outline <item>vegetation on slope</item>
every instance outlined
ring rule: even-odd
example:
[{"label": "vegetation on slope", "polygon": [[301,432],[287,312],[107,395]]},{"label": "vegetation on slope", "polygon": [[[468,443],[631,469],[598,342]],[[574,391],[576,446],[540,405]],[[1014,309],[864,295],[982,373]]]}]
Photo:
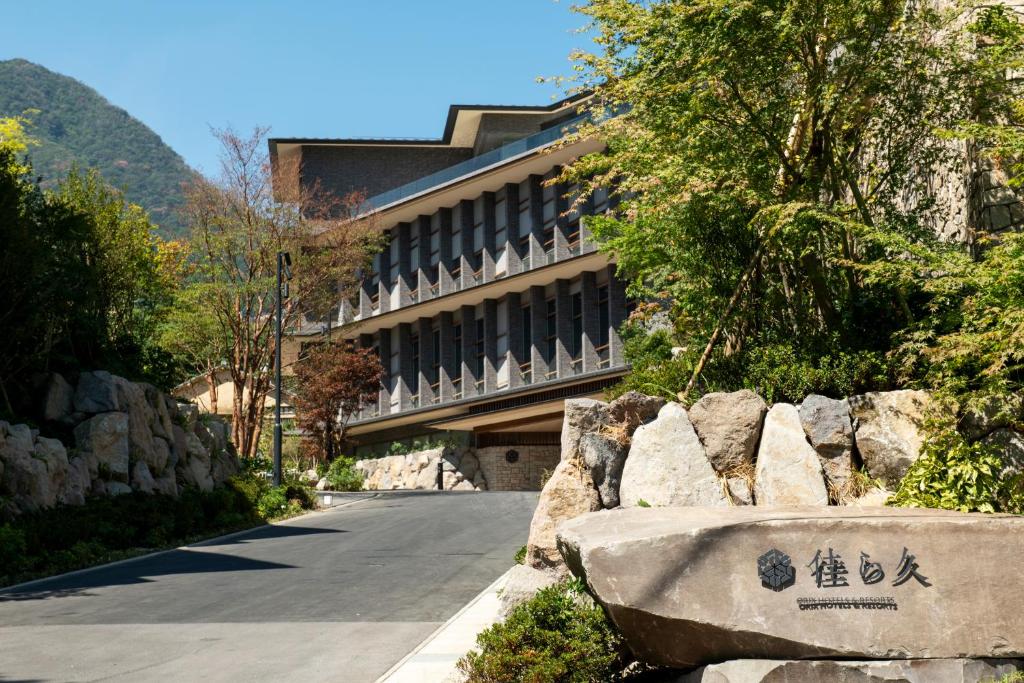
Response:
[{"label": "vegetation on slope", "polygon": [[84,169],[96,169],[109,184],[124,191],[127,200],[142,206],[158,226],[161,237],[180,237],[186,232],[178,214],[183,198],[182,184],[191,178],[192,173],[181,157],[163,142],[157,134],[125,111],[113,105],[92,89],[76,80],[22,59],[0,61],[0,117],[20,115],[30,110],[33,123],[31,134],[41,143],[31,150],[32,163],[36,173],[42,177],[44,188],[54,187],[76,165]]}]

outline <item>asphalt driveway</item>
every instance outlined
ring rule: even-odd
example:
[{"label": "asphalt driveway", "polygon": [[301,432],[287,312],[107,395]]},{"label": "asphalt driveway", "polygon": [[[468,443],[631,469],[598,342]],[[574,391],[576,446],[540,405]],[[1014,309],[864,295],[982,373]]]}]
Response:
[{"label": "asphalt driveway", "polygon": [[526,538],[537,492],[461,493],[389,492],[344,506],[214,542],[35,584],[22,590],[0,591],[0,681],[303,681],[373,681],[507,569]]}]

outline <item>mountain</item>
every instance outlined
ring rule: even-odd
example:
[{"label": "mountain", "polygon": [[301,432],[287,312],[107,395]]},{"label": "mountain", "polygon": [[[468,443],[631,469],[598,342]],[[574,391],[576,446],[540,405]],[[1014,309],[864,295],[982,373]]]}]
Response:
[{"label": "mountain", "polygon": [[40,110],[32,115],[34,124],[29,133],[41,143],[29,151],[36,174],[42,177],[44,186],[53,186],[76,162],[80,168],[96,168],[111,185],[123,190],[128,200],[144,207],[164,238],[183,236],[185,231],[176,212],[183,200],[182,183],[190,179],[193,173],[178,154],[163,142],[156,133],[122,109],[114,106],[93,89],[76,80],[22,59],[0,61],[0,116],[19,115],[29,109]]}]

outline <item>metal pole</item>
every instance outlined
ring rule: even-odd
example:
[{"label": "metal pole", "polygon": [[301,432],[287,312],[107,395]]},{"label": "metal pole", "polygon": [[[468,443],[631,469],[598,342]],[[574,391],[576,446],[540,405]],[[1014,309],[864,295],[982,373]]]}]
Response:
[{"label": "metal pole", "polygon": [[275,351],[275,414],[273,434],[273,486],[279,486],[282,482],[282,464],[281,460],[282,440],[281,401],[281,355],[282,327],[282,285],[283,253],[279,251],[277,255],[276,300]]}]

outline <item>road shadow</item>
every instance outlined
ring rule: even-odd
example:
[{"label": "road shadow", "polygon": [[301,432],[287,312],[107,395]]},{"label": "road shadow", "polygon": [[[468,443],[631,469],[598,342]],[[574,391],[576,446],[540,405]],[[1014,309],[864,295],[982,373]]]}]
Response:
[{"label": "road shadow", "polygon": [[[75,596],[89,596],[91,589],[113,586],[148,583],[162,576],[209,573],[261,571],[287,569],[295,569],[294,565],[253,559],[202,550],[203,543],[191,547],[139,558],[111,566],[97,568],[66,576],[59,576],[20,588],[0,590],[0,603],[42,600]],[[258,540],[319,534],[346,533],[342,530],[274,525],[259,528],[247,534],[220,542],[215,541],[207,545],[228,545]]]},{"label": "road shadow", "polygon": [[255,528],[223,540],[213,539],[206,541],[200,541],[188,547],[201,547],[242,544],[253,541],[292,537],[324,534],[347,533],[347,530],[327,528],[318,528],[276,524],[272,524]]}]

